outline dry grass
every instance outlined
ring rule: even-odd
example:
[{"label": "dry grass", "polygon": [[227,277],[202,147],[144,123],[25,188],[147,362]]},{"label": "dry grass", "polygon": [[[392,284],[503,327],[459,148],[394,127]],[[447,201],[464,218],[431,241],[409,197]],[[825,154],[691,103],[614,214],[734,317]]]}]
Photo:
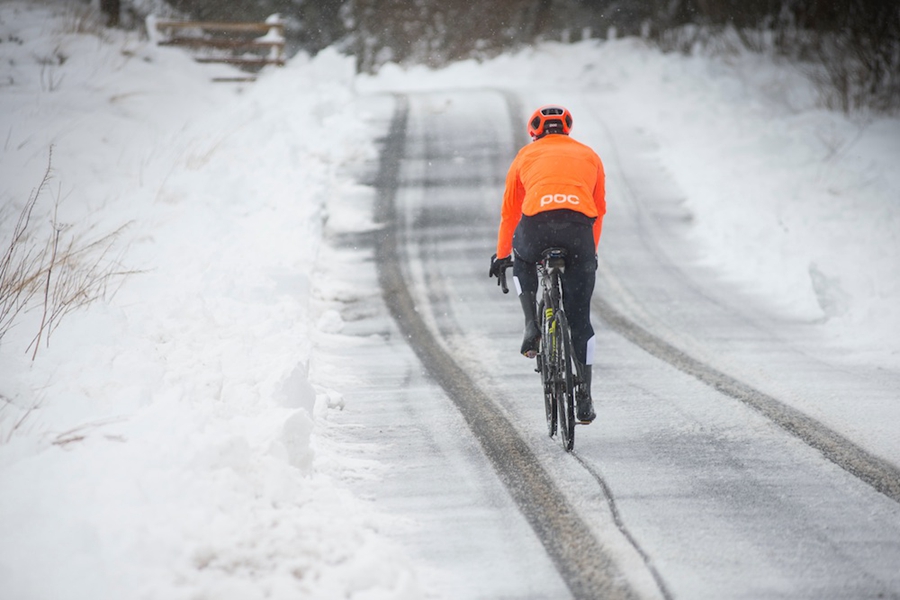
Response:
[{"label": "dry grass", "polygon": [[52,147],[47,168],[40,183],[30,196],[20,213],[0,263],[0,343],[8,332],[16,326],[24,313],[33,310],[41,311],[39,325],[27,349],[35,360],[40,347],[48,345],[51,336],[65,316],[96,301],[107,298],[131,271],[122,269],[119,256],[114,256],[114,248],[126,225],[111,232],[92,237],[87,233],[75,231],[73,227],[60,224],[58,218],[59,198],[54,202],[50,226],[41,228],[36,224],[35,209],[40,198],[45,195],[52,174]]},{"label": "dry grass", "polygon": [[86,4],[82,2],[69,2],[65,8],[64,26],[62,30],[63,33],[72,33],[97,36],[101,41],[108,41],[109,36],[105,25],[106,17],[92,4]]}]

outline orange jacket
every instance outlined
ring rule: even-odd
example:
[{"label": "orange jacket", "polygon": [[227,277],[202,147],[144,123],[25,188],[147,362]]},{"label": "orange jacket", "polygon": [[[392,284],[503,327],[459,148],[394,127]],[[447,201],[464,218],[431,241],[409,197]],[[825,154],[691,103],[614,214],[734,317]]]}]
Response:
[{"label": "orange jacket", "polygon": [[590,217],[596,217],[593,228],[595,248],[599,242],[603,218],[606,212],[605,191],[605,173],[599,156],[590,148],[566,135],[551,134],[531,143],[520,150],[509,168],[503,200],[497,246],[497,258],[504,258],[512,253],[513,234],[523,214],[531,216],[541,212],[560,209],[568,209],[580,212]]}]

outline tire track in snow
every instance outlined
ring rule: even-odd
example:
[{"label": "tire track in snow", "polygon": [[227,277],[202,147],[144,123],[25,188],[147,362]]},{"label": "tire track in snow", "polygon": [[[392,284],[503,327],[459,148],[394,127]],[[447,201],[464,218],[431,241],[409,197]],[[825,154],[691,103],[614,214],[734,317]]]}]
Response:
[{"label": "tire track in snow", "polygon": [[896,502],[900,502],[900,468],[872,454],[813,418],[750,386],[696,359],[626,318],[605,300],[595,297],[592,303],[599,316],[608,327],[647,352],[727,396],[737,399],[755,410],[789,433],[820,452],[825,458]]},{"label": "tire track in snow", "polygon": [[527,444],[489,396],[482,391],[437,342],[426,324],[417,312],[403,275],[398,254],[395,198],[400,182],[400,166],[404,155],[408,102],[404,96],[397,96],[397,104],[389,133],[382,148],[379,172],[376,181],[377,193],[377,211],[384,223],[376,247],[379,281],[385,302],[403,334],[432,377],[438,382],[458,408],[494,466],[500,478],[541,541],[563,579],[575,598],[635,599],[636,595],[608,552],[596,538],[541,465]]}]

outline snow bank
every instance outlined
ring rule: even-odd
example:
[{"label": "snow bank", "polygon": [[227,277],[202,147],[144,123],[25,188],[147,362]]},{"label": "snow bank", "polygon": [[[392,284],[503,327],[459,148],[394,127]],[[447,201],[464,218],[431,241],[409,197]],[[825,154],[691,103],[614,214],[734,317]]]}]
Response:
[{"label": "snow bank", "polygon": [[[0,5],[0,64],[5,65],[0,107],[2,203],[13,216],[41,179],[52,147],[52,181],[38,202],[33,228],[44,233],[57,196],[61,220],[75,231],[104,232],[128,224],[113,254],[129,269],[141,271],[125,279],[111,299],[66,317],[33,363],[25,351],[37,327],[33,311],[3,339],[0,348],[0,489],[0,596],[12,598],[265,598],[324,597],[409,598],[419,594],[409,559],[374,532],[380,523],[371,510],[316,467],[319,454],[333,452],[315,433],[315,420],[336,392],[315,388],[308,379],[311,275],[317,257],[324,202],[340,190],[340,170],[372,156],[371,133],[350,109],[353,61],[328,51],[311,60],[301,56],[247,88],[209,83],[220,67],[198,66],[178,50],[157,49],[134,36],[105,30],[76,33],[71,16],[78,4],[13,2]],[[13,220],[5,217],[0,230],[6,240]]]},{"label": "snow bank", "polygon": [[[773,57],[740,50],[738,44],[726,44],[714,54],[698,50],[694,55],[662,54],[634,37],[604,42],[588,41],[570,45],[547,44],[485,62],[464,61],[438,72],[387,65],[377,77],[361,79],[360,90],[504,87],[541,102],[601,102],[615,111],[600,117],[644,133],[656,143],[652,151],[674,180],[693,217],[692,234],[712,267],[768,300],[786,315],[820,324],[836,345],[853,350],[858,360],[894,369],[900,367],[900,314],[895,308],[900,302],[900,171],[895,167],[900,151],[900,118],[860,114],[850,116],[822,109],[817,91],[800,66],[780,62]],[[578,114],[572,136],[579,137]],[[598,146],[601,156],[610,149]]]}]

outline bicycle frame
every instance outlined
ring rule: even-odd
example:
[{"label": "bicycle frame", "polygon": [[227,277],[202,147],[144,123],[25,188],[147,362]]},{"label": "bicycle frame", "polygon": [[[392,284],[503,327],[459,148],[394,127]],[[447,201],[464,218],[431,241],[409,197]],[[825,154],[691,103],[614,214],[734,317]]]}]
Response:
[{"label": "bicycle frame", "polygon": [[545,408],[549,434],[552,438],[559,429],[564,448],[568,451],[573,450],[575,417],[574,413],[576,378],[573,368],[571,335],[563,304],[563,294],[560,276],[565,270],[565,251],[556,247],[545,250],[541,262],[537,265],[542,291],[537,309],[542,331],[541,345],[536,369],[541,375],[544,392]]},{"label": "bicycle frame", "polygon": [[[559,429],[562,443],[567,452],[574,448],[575,402],[575,387],[581,383],[581,373],[576,373],[573,368],[574,358],[571,334],[565,312],[561,275],[565,269],[565,250],[560,248],[548,248],[542,254],[542,259],[537,265],[541,289],[540,297],[536,299],[536,315],[540,323],[541,339],[535,371],[540,374],[544,393],[545,409],[549,436],[554,437]],[[498,283],[504,293],[508,293],[505,268],[498,274]]]}]

